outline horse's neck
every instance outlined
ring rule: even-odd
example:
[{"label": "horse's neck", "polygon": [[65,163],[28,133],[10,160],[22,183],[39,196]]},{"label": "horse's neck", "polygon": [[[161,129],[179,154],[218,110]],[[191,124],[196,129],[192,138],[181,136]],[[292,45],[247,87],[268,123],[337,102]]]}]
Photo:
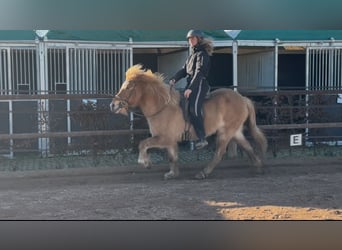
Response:
[{"label": "horse's neck", "polygon": [[140,107],[141,110],[143,114],[147,117],[153,116],[153,115],[157,113],[167,105],[166,101],[161,98],[157,98],[154,96],[150,95],[146,95],[143,101],[141,102]]}]

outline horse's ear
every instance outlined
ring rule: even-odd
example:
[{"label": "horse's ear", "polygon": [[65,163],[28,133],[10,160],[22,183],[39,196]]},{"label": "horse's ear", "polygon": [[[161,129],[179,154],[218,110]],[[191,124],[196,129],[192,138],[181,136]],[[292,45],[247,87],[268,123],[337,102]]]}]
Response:
[{"label": "horse's ear", "polygon": [[150,70],[148,70],[144,73],[149,76],[153,76],[154,75],[152,71]]}]

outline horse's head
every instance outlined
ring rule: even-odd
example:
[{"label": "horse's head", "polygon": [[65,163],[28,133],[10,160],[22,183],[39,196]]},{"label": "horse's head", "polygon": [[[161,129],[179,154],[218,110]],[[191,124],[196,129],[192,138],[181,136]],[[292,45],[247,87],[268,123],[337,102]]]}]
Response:
[{"label": "horse's head", "polygon": [[[128,115],[129,108],[135,108],[137,107],[141,109],[143,113],[148,112],[144,115],[148,115],[150,113],[154,113],[161,108],[159,107],[164,105],[169,104],[174,101],[171,97],[171,91],[169,87],[163,83],[164,79],[161,74],[155,74],[150,70],[144,70],[142,66],[138,64],[131,67],[126,71],[126,79],[123,83],[118,93],[116,94],[111,103],[110,106],[112,112],[121,114]],[[178,99],[174,98],[176,100]]]},{"label": "horse's head", "polygon": [[118,114],[128,115],[128,112],[129,108],[133,108],[137,106],[137,102],[139,97],[139,92],[137,89],[137,82],[133,81],[130,81],[126,80],[122,85],[119,91],[114,97],[111,102],[110,107],[111,111]]}]

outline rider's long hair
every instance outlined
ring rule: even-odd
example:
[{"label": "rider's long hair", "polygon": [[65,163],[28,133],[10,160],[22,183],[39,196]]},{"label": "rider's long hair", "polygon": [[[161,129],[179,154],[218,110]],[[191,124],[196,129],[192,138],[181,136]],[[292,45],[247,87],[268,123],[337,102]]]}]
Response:
[{"label": "rider's long hair", "polygon": [[205,49],[209,55],[210,57],[213,53],[214,48],[212,40],[208,38],[199,38],[199,42],[201,46],[202,45]]}]

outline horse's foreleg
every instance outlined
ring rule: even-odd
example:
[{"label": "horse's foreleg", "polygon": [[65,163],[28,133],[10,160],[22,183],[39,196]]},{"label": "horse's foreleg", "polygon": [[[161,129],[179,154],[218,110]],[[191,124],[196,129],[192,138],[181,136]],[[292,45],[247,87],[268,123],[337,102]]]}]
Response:
[{"label": "horse's foreleg", "polygon": [[179,169],[176,163],[176,162],[178,158],[178,147],[177,143],[173,146],[171,146],[167,147],[169,161],[170,171],[165,174],[164,177],[166,180],[174,178],[178,176],[179,174]]},{"label": "horse's foreleg", "polygon": [[218,133],[217,136],[216,148],[213,159],[212,159],[206,167],[195,176],[195,178],[200,179],[204,179],[209,176],[209,175],[221,160],[223,156],[226,151],[227,145],[229,142],[231,138],[223,134]]},{"label": "horse's foreleg", "polygon": [[145,168],[149,168],[151,164],[151,161],[147,153],[147,150],[150,148],[154,147],[155,144],[156,146],[156,142],[159,141],[159,137],[157,136],[153,137],[151,137],[141,141],[139,144],[139,152],[138,163],[143,165]]},{"label": "horse's foreleg", "polygon": [[179,174],[179,170],[177,165],[176,164],[178,157],[177,152],[178,154],[178,147],[177,142],[171,143],[167,140],[165,140],[165,138],[159,136],[155,136],[146,139],[140,142],[139,147],[139,152],[138,163],[139,163],[143,165],[147,168],[151,165],[151,161],[147,153],[147,150],[151,148],[166,148],[168,153],[169,163],[170,167],[170,171],[164,175],[165,180],[166,179],[176,178]]}]

